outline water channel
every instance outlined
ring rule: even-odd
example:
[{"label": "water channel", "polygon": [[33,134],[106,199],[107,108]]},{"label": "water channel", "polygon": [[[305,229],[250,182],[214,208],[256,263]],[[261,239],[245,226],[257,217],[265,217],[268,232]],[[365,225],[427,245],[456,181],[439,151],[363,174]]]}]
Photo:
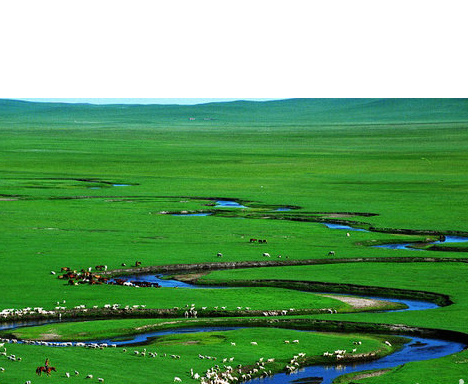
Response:
[{"label": "water channel", "polygon": [[[426,360],[438,358],[461,351],[467,347],[464,343],[430,338],[401,336],[410,340],[399,351],[375,361],[359,363],[346,363],[305,367],[292,374],[280,373],[270,377],[248,381],[249,384],[283,384],[287,383],[296,384],[331,384],[335,378],[344,374],[361,371],[391,368],[410,362]],[[128,345],[145,344],[158,337],[170,334],[237,330],[243,327],[198,327],[191,328],[170,329],[125,337],[88,341],[84,344],[113,344],[117,346]],[[163,287],[199,289],[211,289],[215,288],[232,289],[243,289],[239,288],[195,285],[175,280],[165,279],[163,275],[134,275],[122,277],[129,281],[133,280],[151,282]],[[406,304],[408,308],[399,311],[416,310],[424,310],[436,308],[436,304],[423,301],[359,295],[361,297],[400,302]],[[40,320],[38,321],[24,321],[0,323],[0,330],[5,330],[28,326],[35,326],[58,321],[56,320]],[[328,228],[337,229],[363,231],[367,230],[344,225],[325,223]],[[218,201],[216,207],[248,208],[235,202]],[[377,246],[394,249],[411,249],[409,244],[389,244]],[[468,238],[451,236],[446,236],[445,242],[455,242],[468,241]],[[48,346],[66,346],[61,343],[49,343]],[[206,214],[188,214],[188,216],[203,216]],[[72,341],[67,344],[76,346],[77,342]],[[314,332],[312,331],[299,331],[303,332]],[[437,241],[433,244],[441,243]]]},{"label": "water channel", "polygon": [[[410,340],[399,351],[375,361],[359,363],[347,363],[313,366],[305,367],[292,374],[280,373],[270,377],[248,381],[249,384],[282,384],[286,383],[297,384],[315,383],[330,384],[337,377],[344,374],[366,370],[382,369],[394,367],[413,361],[427,360],[441,357],[461,351],[467,346],[463,343],[437,339],[417,337],[410,337],[402,335]],[[110,339],[93,340],[79,343],[72,341],[66,343],[48,343],[47,345],[56,347],[73,346],[89,346],[103,344],[119,346],[145,344],[164,335],[184,333],[212,332],[217,331],[229,331],[244,328],[242,327],[190,327],[192,328],[169,329],[130,336]],[[165,279],[163,275],[141,275],[137,276],[125,276],[130,280],[136,279],[160,284],[165,287],[198,289],[209,288],[230,288],[228,287],[200,286],[169,279]],[[422,310],[436,308],[435,304],[423,301],[370,296],[359,296],[391,301],[397,301],[405,304],[409,307],[403,310]],[[40,325],[54,322],[50,320],[32,321],[1,323],[0,330],[12,329],[20,327]],[[35,344],[45,345],[39,341]],[[229,289],[243,289],[237,287]],[[299,331],[303,332],[315,332],[313,331]]]}]

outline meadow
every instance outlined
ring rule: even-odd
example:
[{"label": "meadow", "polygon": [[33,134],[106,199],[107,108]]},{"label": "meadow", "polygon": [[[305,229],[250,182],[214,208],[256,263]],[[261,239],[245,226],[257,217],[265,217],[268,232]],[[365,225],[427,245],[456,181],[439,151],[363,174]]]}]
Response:
[{"label": "meadow", "polygon": [[[40,339],[47,335],[55,340],[93,340],[100,336],[126,336],[165,322],[184,327],[183,311],[187,306],[226,307],[236,321],[247,323],[256,316],[237,317],[236,307],[264,310],[335,308],[338,314],[304,314],[283,317],[363,323],[399,324],[465,333],[468,314],[466,279],[467,243],[441,244],[426,251],[381,249],[369,245],[436,240],[439,234],[468,235],[467,213],[468,168],[468,101],[460,99],[336,100],[298,100],[216,103],[194,106],[100,106],[0,101],[0,215],[2,222],[0,257],[1,309],[35,307],[53,311],[58,304],[69,309],[81,305],[103,307],[107,304],[138,305],[150,309],[180,309],[175,319],[141,318],[113,318],[3,331],[3,336]],[[171,383],[176,376],[190,383],[190,367],[202,373],[214,363],[196,355],[235,356],[236,363],[252,367],[260,357],[276,358],[270,369],[281,372],[294,354],[306,352],[310,363],[319,361],[323,350],[350,345],[358,337],[366,341],[363,351],[392,352],[376,334],[300,333],[301,344],[284,346],[282,340],[299,338],[297,330],[263,326],[231,331],[168,336],[134,348],[158,351],[157,361],[123,352],[121,347],[95,350],[72,347],[59,348],[5,343],[8,352],[23,357],[20,363],[0,355],[0,382],[63,382],[65,372],[77,370],[82,373],[69,379],[80,382],[88,371],[110,383]],[[105,264],[109,272],[141,262],[141,267],[186,264],[257,262],[266,260],[264,253],[269,253],[272,261],[364,259],[358,262],[213,271],[200,277],[199,282],[216,284],[267,279],[313,281],[422,291],[448,295],[453,304],[425,311],[376,313],[352,311],[348,305],[336,299],[281,287],[249,287],[226,289],[137,288],[106,285],[70,285],[57,278],[63,266],[78,270]],[[381,376],[359,379],[359,383],[455,383],[466,376],[467,351],[432,361],[408,363]],[[50,377],[35,377],[34,369],[48,356],[59,371]],[[326,228],[323,221],[353,223],[372,232],[350,231]],[[250,208],[215,208],[215,200],[235,200]],[[166,213],[211,211],[211,216],[176,216]],[[192,324],[231,320],[225,316],[190,320]],[[426,262],[397,262],[409,257],[434,259]],[[252,340],[268,342],[256,350],[248,343]],[[267,244],[251,243],[250,238],[267,239]],[[294,208],[288,211],[275,211],[282,207]],[[368,257],[382,262],[365,262]]]}]

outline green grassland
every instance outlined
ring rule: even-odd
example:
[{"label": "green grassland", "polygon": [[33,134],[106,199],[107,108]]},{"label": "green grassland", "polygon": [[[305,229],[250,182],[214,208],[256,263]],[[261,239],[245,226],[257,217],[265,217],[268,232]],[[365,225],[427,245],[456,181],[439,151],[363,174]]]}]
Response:
[{"label": "green grassland", "polygon": [[[250,307],[263,310],[282,307],[311,308],[333,307],[346,312],[347,305],[332,299],[287,289],[255,287],[223,290],[152,289],[109,286],[69,286],[57,278],[63,265],[77,270],[103,264],[110,270],[141,261],[143,266],[189,263],[262,261],[264,252],[271,253],[271,260],[301,260],[330,258],[327,253],[333,249],[336,258],[399,257],[465,258],[466,252],[393,250],[373,248],[369,244],[422,241],[436,238],[430,234],[391,233],[396,229],[468,234],[468,172],[468,101],[462,99],[334,100],[311,100],[297,99],[271,102],[240,102],[191,106],[100,106],[17,102],[0,99],[0,244],[0,281],[2,285],[0,308],[55,307],[57,301],[70,308],[81,304],[101,306],[114,303],[161,308],[182,307],[191,302],[199,306]],[[210,273],[207,278],[218,281],[261,279],[311,280],[430,291],[449,295],[454,305],[421,313],[415,312],[333,314],[332,320],[395,323],[467,332],[468,298],[466,291],[465,263],[357,263],[220,271]],[[193,356],[184,360],[160,359],[156,365],[117,350],[98,351],[18,345],[8,345],[8,350],[25,357],[21,363],[6,361],[0,381],[19,382],[30,379],[34,368],[42,363],[46,352],[62,373],[76,365],[80,371],[101,372],[107,383],[130,383],[135,371],[148,384],[161,374],[160,383],[168,382],[191,367],[207,368]],[[432,383],[459,379],[464,353],[436,360],[437,371],[426,369],[428,363],[412,363],[399,370],[361,382]],[[197,349],[228,356],[230,343],[213,343],[218,338],[206,336],[203,342],[164,345],[168,353],[195,356]],[[122,334],[158,319],[129,319],[95,322],[94,334]],[[220,337],[239,341],[245,337],[276,341],[295,331],[257,328],[232,332],[219,332]],[[318,219],[356,221],[360,227],[376,227],[389,232],[350,232],[328,229]],[[227,210],[212,207],[216,198],[237,199],[252,208]],[[319,353],[332,339],[310,334],[310,355]],[[183,217],[160,213],[164,211],[218,211],[216,215],[204,217]],[[244,364],[252,364],[259,357],[248,348],[238,346]],[[84,332],[92,339],[93,329],[83,325],[69,324],[67,334]],[[286,360],[283,349],[272,345],[261,353]],[[129,368],[118,374],[111,369],[114,363]],[[369,350],[378,349],[378,339],[369,339]],[[268,239],[268,244],[249,243],[250,238]],[[299,207],[287,212],[272,211],[283,206]],[[59,376],[36,378],[60,382]],[[312,317],[330,319],[326,314]]]},{"label": "green grassland", "polygon": [[[77,347],[61,348],[48,348],[47,353],[52,366],[60,367],[60,372],[50,377],[43,376],[34,378],[34,382],[64,382],[66,371],[71,373],[70,381],[81,382],[88,373],[93,375],[93,383],[99,377],[104,377],[106,382],[122,382],[123,379],[130,381],[137,379],[143,383],[165,382],[170,383],[176,375],[186,382],[196,382],[190,378],[190,368],[201,374],[216,364],[222,365],[224,358],[235,358],[227,364],[235,366],[239,364],[246,366],[252,365],[262,357],[266,360],[273,357],[276,361],[266,366],[273,370],[284,367],[294,355],[304,351],[307,358],[321,361],[319,357],[325,351],[353,348],[353,340],[363,341],[358,350],[362,353],[379,350],[382,355],[389,353],[391,349],[380,339],[357,335],[322,334],[280,329],[263,329],[251,328],[221,332],[212,332],[200,334],[188,334],[162,337],[150,345],[124,348],[87,349]],[[2,382],[13,382],[30,379],[31,373],[43,361],[44,347],[34,346],[22,346],[13,344],[8,346],[8,352],[24,358],[19,362],[1,361],[5,370],[2,374]],[[293,340],[298,339],[299,343],[284,344],[284,340]],[[215,357],[218,359],[199,359],[199,355]],[[146,356],[133,354],[135,350],[140,352],[147,351]],[[157,352],[157,357],[151,358],[148,352]],[[173,359],[170,355],[178,355],[181,359]],[[75,370],[81,373],[78,377],[73,374]],[[256,341],[258,345],[251,345],[250,341]]]}]

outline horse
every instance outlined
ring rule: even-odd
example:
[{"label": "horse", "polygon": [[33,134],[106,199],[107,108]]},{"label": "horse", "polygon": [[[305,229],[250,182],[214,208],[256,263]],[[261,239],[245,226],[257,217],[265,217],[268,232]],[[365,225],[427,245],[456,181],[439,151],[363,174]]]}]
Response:
[{"label": "horse", "polygon": [[56,369],[55,367],[51,367],[39,366],[36,370],[36,374],[40,376],[43,373],[41,372],[45,372],[49,377],[51,375],[51,371],[55,371],[56,373]]}]

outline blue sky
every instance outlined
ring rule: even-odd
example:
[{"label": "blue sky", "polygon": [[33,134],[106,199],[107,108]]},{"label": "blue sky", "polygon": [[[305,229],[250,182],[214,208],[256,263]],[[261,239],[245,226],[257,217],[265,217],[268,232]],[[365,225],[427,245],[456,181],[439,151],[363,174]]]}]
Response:
[{"label": "blue sky", "polygon": [[40,102],[52,102],[75,103],[106,104],[172,104],[189,105],[213,102],[222,102],[240,100],[262,101],[275,100],[279,99],[267,98],[21,98],[16,100]]}]

